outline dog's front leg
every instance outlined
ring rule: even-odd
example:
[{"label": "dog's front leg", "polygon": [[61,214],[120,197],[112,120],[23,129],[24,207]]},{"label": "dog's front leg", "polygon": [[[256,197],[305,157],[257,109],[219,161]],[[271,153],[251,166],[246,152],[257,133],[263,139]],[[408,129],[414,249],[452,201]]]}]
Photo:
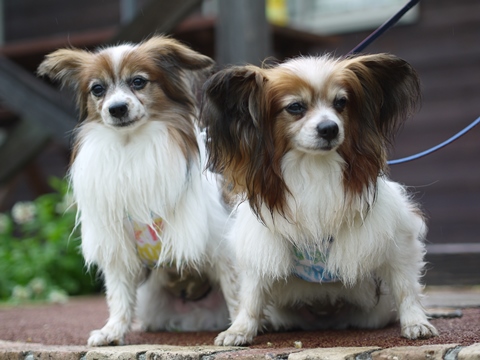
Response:
[{"label": "dog's front leg", "polygon": [[415,242],[411,243],[411,247],[404,252],[400,254],[381,271],[383,278],[387,281],[395,300],[398,310],[401,327],[401,335],[406,338],[411,339],[420,339],[429,338],[438,335],[436,328],[429,322],[420,300],[421,296],[422,287],[419,282],[420,265],[423,264],[422,257],[422,251],[419,245]]},{"label": "dog's front leg", "polygon": [[422,305],[421,306],[419,290],[420,286],[418,283],[412,283],[412,280],[401,276],[394,275],[390,283],[391,283],[392,290],[398,309],[401,327],[401,335],[406,338],[411,339],[420,339],[429,338],[438,335],[438,333],[434,326],[430,324],[428,320]]},{"label": "dog's front leg", "polygon": [[240,299],[240,305],[238,313],[232,325],[225,331],[219,334],[215,340],[215,345],[220,346],[238,346],[250,344],[258,332],[261,325],[261,320],[266,302],[266,286],[268,286],[265,279],[252,272],[242,273],[241,285],[239,297]]},{"label": "dog's front leg", "polygon": [[107,302],[109,310],[109,318],[105,326],[101,329],[92,331],[88,340],[88,346],[122,345],[124,341],[124,336],[129,330],[133,319],[136,299],[136,292],[138,276],[122,269],[115,269],[109,268],[104,270],[104,275],[105,281]]}]

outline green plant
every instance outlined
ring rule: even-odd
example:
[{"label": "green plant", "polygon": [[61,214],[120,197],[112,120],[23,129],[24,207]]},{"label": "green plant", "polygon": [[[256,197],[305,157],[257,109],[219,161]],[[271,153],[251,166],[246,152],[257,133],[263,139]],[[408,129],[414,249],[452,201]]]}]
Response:
[{"label": "green plant", "polygon": [[63,301],[67,295],[79,295],[99,291],[100,285],[96,278],[94,268],[87,274],[79,247],[79,231],[75,227],[76,210],[66,181],[58,178],[51,178],[50,183],[55,192],[41,196],[32,202],[20,202],[14,205],[10,213],[0,214],[0,300],[20,301],[34,299],[56,301]]}]

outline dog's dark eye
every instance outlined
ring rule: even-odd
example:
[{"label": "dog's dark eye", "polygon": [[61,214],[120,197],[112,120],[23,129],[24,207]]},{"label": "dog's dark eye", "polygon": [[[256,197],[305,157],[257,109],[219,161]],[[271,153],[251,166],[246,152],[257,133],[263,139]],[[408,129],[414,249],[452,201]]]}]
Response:
[{"label": "dog's dark eye", "polygon": [[345,97],[339,97],[341,98],[336,98],[333,103],[333,107],[336,108],[334,109],[340,112],[344,110],[346,106],[347,102],[347,98]]},{"label": "dog's dark eye", "polygon": [[103,96],[105,93],[105,88],[103,85],[99,84],[96,84],[91,87],[91,92],[94,96],[99,97]]},{"label": "dog's dark eye", "polygon": [[287,112],[293,115],[301,115],[305,113],[306,111],[307,110],[305,105],[299,102],[294,102],[296,103],[289,104],[285,109]]},{"label": "dog's dark eye", "polygon": [[144,88],[146,86],[147,80],[142,77],[135,77],[131,82],[131,87],[135,90],[140,90]]}]

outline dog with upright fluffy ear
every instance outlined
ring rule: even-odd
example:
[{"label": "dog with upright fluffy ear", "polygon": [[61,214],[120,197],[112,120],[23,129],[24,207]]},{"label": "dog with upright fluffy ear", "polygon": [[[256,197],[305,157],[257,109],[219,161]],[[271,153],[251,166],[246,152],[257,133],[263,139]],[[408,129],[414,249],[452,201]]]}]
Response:
[{"label": "dog with upright fluffy ear", "polygon": [[207,126],[207,147],[210,167],[223,174],[232,192],[240,199],[230,237],[241,276],[238,315],[229,329],[216,338],[216,345],[244,345],[250,343],[261,327],[263,317],[274,330],[295,328],[312,329],[356,327],[361,328],[380,328],[399,317],[402,336],[412,339],[427,338],[438,334],[429,322],[420,303],[421,289],[419,278],[423,267],[425,223],[421,212],[402,186],[388,179],[386,159],[388,146],[397,130],[414,110],[420,97],[419,77],[408,63],[392,54],[378,54],[339,59],[329,56],[296,58],[274,67],[236,66],[218,72],[205,83],[202,120]]},{"label": "dog with upright fluffy ear", "polygon": [[90,346],[121,344],[131,325],[135,309],[144,328],[148,330],[180,330],[184,331],[219,330],[226,328],[234,311],[235,299],[233,266],[222,235],[227,227],[228,212],[224,206],[216,175],[205,170],[205,150],[204,137],[199,130],[195,83],[214,65],[212,60],[167,37],[156,36],[139,44],[127,44],[99,49],[93,52],[74,49],[60,49],[48,55],[37,72],[74,89],[81,119],[75,131],[75,140],[69,176],[78,210],[78,223],[81,227],[82,251],[88,265],[97,264],[104,276],[110,317],[104,328],[92,332],[88,340]]}]

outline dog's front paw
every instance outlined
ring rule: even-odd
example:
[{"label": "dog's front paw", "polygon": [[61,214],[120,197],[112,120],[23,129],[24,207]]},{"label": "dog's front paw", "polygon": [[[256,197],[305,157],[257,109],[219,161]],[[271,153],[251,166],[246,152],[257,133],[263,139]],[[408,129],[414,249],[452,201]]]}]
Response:
[{"label": "dog's front paw", "polygon": [[214,344],[218,346],[244,346],[249,344],[253,341],[253,336],[249,336],[246,334],[234,332],[231,332],[227,330],[219,334],[216,338]]},{"label": "dog's front paw", "polygon": [[433,337],[438,335],[436,328],[428,322],[409,325],[402,326],[402,336],[406,338],[415,340],[416,339],[425,339]]},{"label": "dog's front paw", "polygon": [[98,330],[91,331],[88,341],[88,346],[104,346],[123,345],[123,336],[116,335],[115,333],[110,332],[103,329]]}]

